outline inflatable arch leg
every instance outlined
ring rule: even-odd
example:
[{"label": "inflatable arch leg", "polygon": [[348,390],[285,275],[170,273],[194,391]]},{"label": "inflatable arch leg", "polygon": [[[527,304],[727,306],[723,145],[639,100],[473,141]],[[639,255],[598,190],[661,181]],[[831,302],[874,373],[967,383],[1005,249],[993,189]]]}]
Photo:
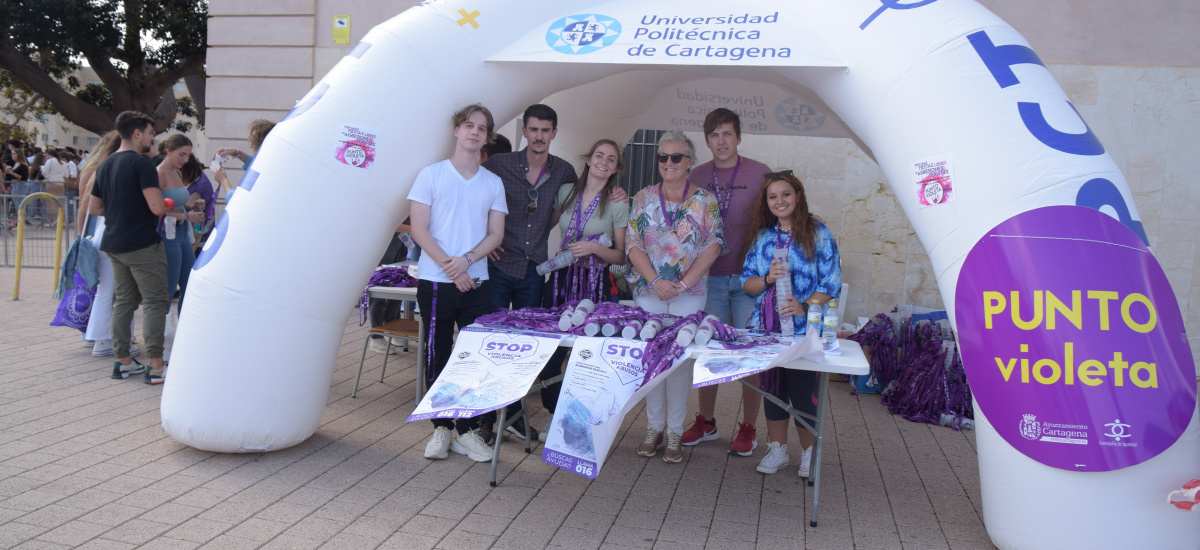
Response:
[{"label": "inflatable arch leg", "polygon": [[[375,28],[275,128],[195,268],[174,348],[171,375],[162,400],[163,429],[184,444],[218,452],[260,452],[296,445],[314,433],[324,407],[349,305],[356,298],[388,236],[407,211],[406,192],[419,167],[449,155],[449,113],[465,104],[482,100],[504,121],[552,93],[565,130],[557,145],[578,146],[595,138],[629,134],[653,90],[634,84],[610,91],[614,108],[609,115],[584,102],[586,85],[627,72],[678,73],[679,79],[726,78],[767,83],[818,96],[881,165],[931,259],[943,296],[959,331],[977,402],[977,433],[985,522],[995,544],[1003,548],[1192,548],[1200,537],[1200,521],[1165,504],[1166,493],[1198,475],[1200,431],[1190,353],[1179,355],[1182,332],[1179,308],[1149,251],[1126,181],[1020,34],[985,9],[969,0],[915,0],[907,4],[869,0],[747,1],[732,5],[704,0],[689,3],[687,15],[637,2],[517,1],[480,18],[480,28],[460,22],[474,7],[456,0],[432,0]],[[670,37],[655,42],[642,33],[653,17],[738,16],[774,14],[788,29],[759,24],[763,41],[815,36],[847,69],[791,67],[777,59],[665,57],[596,62],[581,54],[558,62],[488,62],[494,54],[529,36],[544,36],[555,21],[574,14],[602,14],[625,23],[625,34],[595,45],[629,53],[638,44],[669,49]],[[1092,424],[1081,437],[1064,419],[992,417],[996,393],[1061,382],[1067,370],[1080,381],[1070,391],[1101,379],[1123,400],[1126,387],[1156,392],[1164,404],[1161,423],[1135,427],[1119,418],[1108,430]],[[989,372],[1003,371],[985,360],[992,333],[1023,320],[1014,304],[1041,304],[1065,326],[1079,316],[1080,341],[1097,341],[1123,330],[1139,332],[1124,368],[1118,356],[1104,378],[1096,364],[1069,370],[1070,361],[1036,362],[1056,333],[1040,325],[1025,329],[1032,352],[1010,350],[1008,357],[1027,352],[1033,372],[1009,366],[1010,384],[988,382]],[[1129,250],[1133,259],[1083,274],[1060,269],[1049,249],[1012,247],[1021,243],[1069,243],[1062,257],[1093,242],[1106,255]],[[1073,471],[1010,437],[1019,423],[1019,437],[1077,439],[1098,458]],[[924,208],[913,173],[944,160],[952,163],[954,202]],[[1149,433],[1138,453],[1119,455],[1092,443]],[[996,268],[996,255],[1031,274],[1049,268],[1058,277],[1021,279]],[[1116,327],[1097,328],[1098,303],[1108,306]],[[320,228],[298,224],[320,212]],[[1073,289],[1091,301],[1076,308]],[[990,274],[1009,274],[1009,287]],[[664,38],[670,25],[650,28]]]}]

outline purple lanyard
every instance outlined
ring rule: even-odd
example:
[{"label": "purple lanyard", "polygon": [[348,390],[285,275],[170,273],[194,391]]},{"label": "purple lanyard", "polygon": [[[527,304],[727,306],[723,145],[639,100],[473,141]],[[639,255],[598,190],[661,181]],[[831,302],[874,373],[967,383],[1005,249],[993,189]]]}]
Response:
[{"label": "purple lanyard", "polygon": [[789,251],[790,255],[790,247],[793,241],[793,235],[790,231],[786,231],[788,236],[785,242],[781,242],[780,236],[785,232],[781,227],[781,226],[777,221],[776,228],[777,233],[776,238],[777,249],[783,249]]},{"label": "purple lanyard", "polygon": [[573,240],[581,239],[584,235],[584,229],[586,225],[597,206],[603,193],[603,189],[601,189],[591,203],[586,212],[582,212],[582,191],[577,199],[571,221],[567,229],[564,233],[562,244],[562,249],[566,249],[569,243]]},{"label": "purple lanyard", "polygon": [[539,173],[535,182],[532,186],[535,189],[539,187],[542,181],[543,176],[545,175],[547,170],[549,166],[549,162],[548,157],[546,163],[543,167]]},{"label": "purple lanyard", "polygon": [[[673,231],[677,218],[670,215],[668,212],[663,190],[663,184],[660,183],[659,190],[660,204],[664,218]],[[681,206],[686,202],[690,188],[690,179],[687,179],[680,204]],[[676,215],[679,215],[678,208],[675,211]]]},{"label": "purple lanyard", "polygon": [[739,154],[738,160],[733,170],[732,176],[728,187],[726,193],[722,194],[717,175],[717,168],[714,161],[713,172],[713,189],[717,196],[721,215],[724,220],[732,201],[733,187],[737,177],[742,159]]}]

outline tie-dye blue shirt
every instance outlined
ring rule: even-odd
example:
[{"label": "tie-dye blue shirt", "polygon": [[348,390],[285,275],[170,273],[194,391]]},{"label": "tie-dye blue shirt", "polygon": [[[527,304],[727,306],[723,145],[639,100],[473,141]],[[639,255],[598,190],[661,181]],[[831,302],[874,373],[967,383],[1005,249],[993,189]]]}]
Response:
[{"label": "tie-dye blue shirt", "polygon": [[[835,298],[839,297],[842,285],[840,258],[836,243],[829,229],[822,222],[816,221],[815,261],[806,257],[802,246],[794,242],[790,245],[791,277],[794,297],[802,301],[817,291]],[[787,240],[787,233],[782,235],[774,226],[762,230],[755,236],[744,261],[741,281],[743,285],[751,278],[765,276],[769,271],[776,245]],[[750,322],[750,327],[761,328],[760,309],[765,292],[755,297],[756,303]],[[793,316],[795,334],[806,334],[806,320],[801,316]]]}]

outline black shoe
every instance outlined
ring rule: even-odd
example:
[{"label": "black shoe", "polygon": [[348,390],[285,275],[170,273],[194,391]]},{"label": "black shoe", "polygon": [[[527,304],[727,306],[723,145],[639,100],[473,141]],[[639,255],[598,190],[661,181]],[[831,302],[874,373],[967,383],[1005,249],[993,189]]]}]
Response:
[{"label": "black shoe", "polygon": [[[526,428],[524,420],[518,417],[515,422],[506,428],[506,431],[515,435],[522,440],[526,440],[526,434],[525,430]],[[539,437],[538,431],[532,427],[529,427],[529,435],[536,441]]]},{"label": "black shoe", "polygon": [[487,423],[477,428],[477,433],[484,441],[489,446],[494,445],[496,437],[493,424]]}]

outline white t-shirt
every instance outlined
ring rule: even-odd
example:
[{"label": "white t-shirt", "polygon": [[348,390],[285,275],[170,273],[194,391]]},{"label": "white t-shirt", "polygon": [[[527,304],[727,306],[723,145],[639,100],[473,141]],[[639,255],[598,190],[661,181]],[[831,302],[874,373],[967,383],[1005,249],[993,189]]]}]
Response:
[{"label": "white t-shirt", "polygon": [[63,183],[65,178],[69,175],[69,171],[65,163],[61,162],[56,158],[50,158],[45,162],[41,168],[41,174],[45,177],[47,182],[56,183]]},{"label": "white t-shirt", "polygon": [[[470,180],[465,180],[448,159],[427,166],[420,171],[408,195],[407,199],[431,206],[429,232],[444,252],[451,256],[463,256],[486,237],[489,211],[494,210],[508,214],[503,183],[499,177],[482,167]],[[418,264],[419,278],[435,282],[452,282],[429,254],[422,254]],[[475,261],[468,271],[472,279],[488,280],[487,257]]]}]

